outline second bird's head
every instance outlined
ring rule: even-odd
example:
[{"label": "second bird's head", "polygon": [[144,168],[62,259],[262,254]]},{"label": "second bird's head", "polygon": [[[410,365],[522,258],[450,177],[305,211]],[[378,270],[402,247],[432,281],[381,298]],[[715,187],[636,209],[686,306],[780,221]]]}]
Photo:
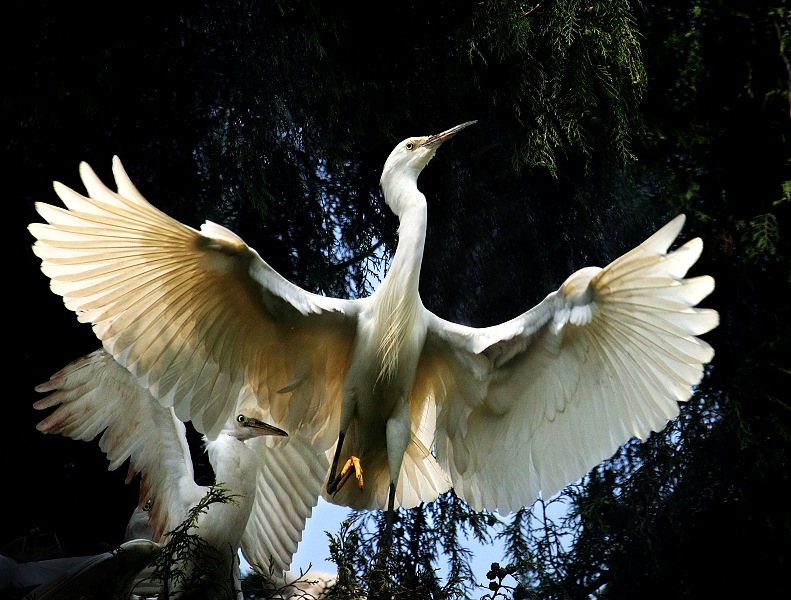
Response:
[{"label": "second bird's head", "polygon": [[238,413],[227,425],[225,432],[242,441],[256,437],[264,436],[288,437],[287,432],[266,422],[261,419],[250,416],[247,414]]}]

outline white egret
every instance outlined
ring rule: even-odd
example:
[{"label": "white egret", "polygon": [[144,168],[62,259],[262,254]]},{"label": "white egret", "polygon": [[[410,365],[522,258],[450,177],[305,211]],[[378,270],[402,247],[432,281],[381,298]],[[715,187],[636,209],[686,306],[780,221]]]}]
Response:
[{"label": "white egret", "polygon": [[[129,459],[127,482],[140,473],[140,507],[145,506],[148,523],[146,536],[158,543],[166,542],[166,535],[186,519],[190,510],[208,493],[208,487],[196,484],[184,423],[175,417],[172,408],[162,407],[130,373],[103,350],[98,350],[69,364],[35,389],[51,393],[34,404],[35,409],[57,408],[36,425],[41,432],[89,441],[101,436],[98,444],[109,460],[109,469],[114,470]],[[264,436],[286,436],[285,432],[253,417],[262,413],[258,406],[241,403],[236,418],[231,418],[214,440],[206,442],[206,450],[218,484],[222,485],[234,501],[210,503],[192,531],[227,559],[227,568],[220,566],[220,573],[235,573],[237,590],[239,574],[238,553],[240,547],[249,563],[267,568],[272,557],[278,575],[287,569],[319,492],[321,481],[306,493],[292,487],[278,486],[275,498],[268,489],[269,483],[278,479],[270,471],[271,466],[300,473],[307,463],[301,456],[294,457],[287,438],[280,444],[269,442]]]},{"label": "white egret", "polygon": [[[84,323],[88,321],[108,352],[181,419],[190,420],[211,438],[217,435],[245,389],[249,391],[270,420],[291,433],[302,431],[318,452],[334,457],[322,491],[328,501],[360,509],[412,507],[451,488],[474,509],[490,509],[505,514],[533,502],[540,493],[550,496],[611,455],[631,437],[645,438],[679,413],[679,402],[687,401],[714,352],[700,337],[718,324],[717,312],[694,307],[714,289],[712,277],[684,278],[702,251],[700,238],[668,252],[684,223],[683,214],[605,268],[583,267],[529,311],[495,327],[473,328],[446,321],[423,307],[418,289],[427,223],[426,197],[417,188],[417,178],[441,144],[471,123],[465,123],[437,135],[407,138],[387,158],[380,181],[385,201],[399,219],[399,241],[387,274],[372,296],[351,301],[312,294],[286,280],[231,231],[207,220],[198,232],[152,207],[132,184],[117,157],[112,161],[117,193],[107,188],[85,162],[79,167],[88,198],[56,182],[55,190],[68,209],[37,203],[37,211],[49,224],[30,224],[42,270],[51,280],[51,288]],[[359,485],[341,485],[349,474],[357,474]]]}]

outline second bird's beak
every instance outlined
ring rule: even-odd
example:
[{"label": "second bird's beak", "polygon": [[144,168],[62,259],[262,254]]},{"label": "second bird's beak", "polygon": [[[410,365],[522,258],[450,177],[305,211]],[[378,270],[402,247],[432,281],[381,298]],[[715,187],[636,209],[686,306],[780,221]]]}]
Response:
[{"label": "second bird's beak", "polygon": [[263,421],[250,417],[242,417],[241,414],[239,418],[243,426],[253,428],[258,435],[279,436],[288,436],[287,432]]},{"label": "second bird's beak", "polygon": [[431,148],[436,147],[453,137],[457,133],[463,129],[478,122],[474,120],[463,123],[436,135],[429,136],[422,146]]}]

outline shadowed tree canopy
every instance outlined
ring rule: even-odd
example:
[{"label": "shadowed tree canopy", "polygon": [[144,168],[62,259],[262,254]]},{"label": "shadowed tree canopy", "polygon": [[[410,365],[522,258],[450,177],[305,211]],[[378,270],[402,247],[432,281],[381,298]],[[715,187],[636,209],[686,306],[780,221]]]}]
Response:
[{"label": "shadowed tree canopy", "polygon": [[[707,304],[721,312],[724,323],[707,338],[718,351],[711,372],[678,421],[645,444],[631,444],[566,495],[568,521],[544,522],[540,510],[525,511],[506,527],[492,515],[471,515],[451,495],[431,508],[402,515],[404,586],[443,594],[431,567],[430,539],[443,544],[457,573],[465,574],[462,532],[506,536],[514,576],[537,597],[586,597],[604,589],[609,597],[695,596],[714,580],[728,590],[735,572],[768,572],[755,589],[789,590],[780,577],[791,561],[789,513],[777,491],[787,479],[791,430],[788,400],[788,272],[789,142],[789,29],[786,3],[656,2],[446,2],[402,4],[387,12],[386,27],[364,3],[262,2],[140,2],[125,9],[44,2],[15,5],[3,66],[6,206],[12,210],[13,297],[11,318],[24,326],[12,351],[9,429],[2,446],[3,476],[18,499],[18,514],[0,526],[0,552],[35,557],[101,552],[119,542],[136,499],[136,488],[123,485],[124,472],[109,472],[97,445],[43,436],[35,430],[34,387],[71,360],[98,347],[95,338],[49,290],[31,248],[26,225],[37,219],[32,202],[53,200],[52,179],[79,190],[76,165],[84,159],[108,182],[111,156],[120,155],[134,183],[157,207],[193,227],[210,218],[237,232],[285,277],[316,292],[348,297],[370,294],[396,243],[396,221],[381,201],[378,184],[383,162],[395,143],[407,136],[431,134],[471,119],[480,121],[440,154],[419,181],[429,203],[429,229],[420,287],[425,306],[443,317],[475,326],[500,322],[533,305],[577,267],[606,264],[679,211],[689,214],[685,232],[704,239],[704,255],[695,270],[716,276],[717,288]],[[363,540],[345,553],[353,572],[363,574],[374,547]],[[703,573],[700,555],[716,566]]]}]

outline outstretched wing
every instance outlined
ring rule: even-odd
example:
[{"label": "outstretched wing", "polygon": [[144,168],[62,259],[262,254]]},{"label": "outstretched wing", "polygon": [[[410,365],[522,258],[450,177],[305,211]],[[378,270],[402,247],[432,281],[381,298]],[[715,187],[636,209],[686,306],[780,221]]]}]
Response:
[{"label": "outstretched wing", "polygon": [[330,465],[326,454],[317,454],[301,431],[296,431],[287,438],[260,437],[245,442],[257,452],[257,467],[255,501],[242,539],[241,548],[247,561],[264,573],[269,574],[270,559],[274,561],[274,574],[282,577],[290,569],[291,561],[301,539],[307,521],[316,505]]},{"label": "outstretched wing", "polygon": [[154,541],[160,541],[161,535],[173,528],[186,518],[190,506],[201,498],[206,491],[196,484],[184,424],[175,417],[172,409],[161,406],[130,373],[103,350],[98,350],[71,363],[52,376],[50,380],[37,386],[36,391],[51,393],[33,404],[35,409],[58,408],[37,424],[37,429],[47,434],[61,434],[76,440],[91,441],[100,435],[99,444],[109,461],[109,470],[115,470],[129,458],[128,483],[136,474],[141,473],[141,505],[147,505]]},{"label": "outstretched wing", "polygon": [[312,432],[316,446],[327,449],[335,442],[327,423],[336,421],[355,323],[361,301],[328,298],[306,292],[279,275],[236,235],[219,225],[207,221],[199,232],[178,222],[149,204],[131,183],[116,156],[112,165],[118,193],[105,187],[86,163],[79,168],[88,198],[56,182],[55,189],[68,210],[38,202],[37,210],[49,224],[31,224],[29,229],[37,239],[33,250],[42,260],[42,270],[51,280],[51,288],[83,322],[90,322],[106,350],[137,377],[164,406],[172,406],[180,420],[189,420],[212,440],[235,410],[237,400],[251,389],[261,407],[278,426],[290,432],[303,427]]},{"label": "outstretched wing", "polygon": [[702,241],[695,238],[671,253],[667,252],[684,224],[683,214],[666,225],[650,238],[603,269],[588,268],[578,271],[533,309],[510,321],[490,328],[474,329],[453,324],[431,315],[427,342],[419,373],[421,388],[429,388],[438,403],[436,446],[438,461],[449,473],[456,493],[476,509],[496,509],[503,514],[532,503],[541,492],[546,498],[581,477],[633,436],[644,439],[678,414],[678,403],[688,400],[703,375],[704,364],[713,359],[713,348],[699,337],[719,324],[715,310],[693,308],[714,289],[712,277],[683,278],[702,252]]}]

